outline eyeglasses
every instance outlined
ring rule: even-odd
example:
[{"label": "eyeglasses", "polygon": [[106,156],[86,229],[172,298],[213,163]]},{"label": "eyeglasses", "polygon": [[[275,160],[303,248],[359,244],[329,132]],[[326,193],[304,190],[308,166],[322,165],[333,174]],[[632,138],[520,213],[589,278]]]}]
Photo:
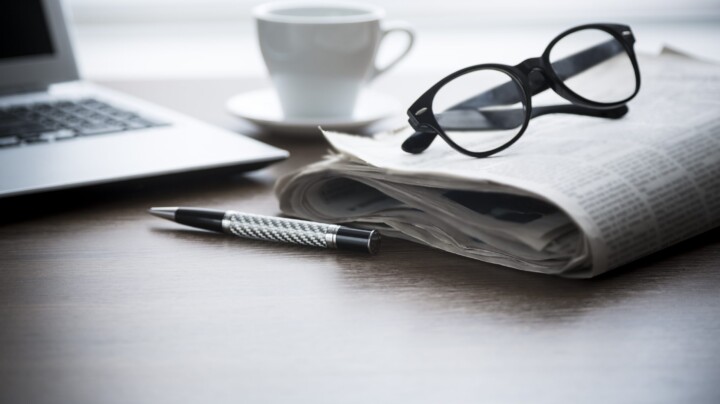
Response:
[{"label": "eyeglasses", "polygon": [[[521,137],[532,118],[553,113],[563,113],[615,119],[622,117],[628,112],[626,103],[638,93],[640,86],[640,73],[633,46],[635,39],[629,26],[614,24],[588,24],[569,29],[553,39],[540,57],[528,59],[515,66],[496,64],[483,64],[464,68],[442,79],[417,99],[408,110],[409,123],[416,132],[401,145],[404,151],[415,154],[425,151],[438,135],[457,151],[473,157],[487,157],[506,149]],[[531,97],[549,88],[573,104],[532,107]]]}]

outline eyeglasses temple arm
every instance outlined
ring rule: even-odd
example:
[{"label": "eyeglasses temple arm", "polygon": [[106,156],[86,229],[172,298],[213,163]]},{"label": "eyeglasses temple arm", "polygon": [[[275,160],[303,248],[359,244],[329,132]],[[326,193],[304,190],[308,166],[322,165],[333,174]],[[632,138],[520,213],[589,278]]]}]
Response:
[{"label": "eyeglasses temple arm", "polygon": [[601,110],[569,104],[567,105],[558,105],[534,107],[531,114],[531,119],[544,115],[556,113],[572,114],[577,115],[597,117],[601,118],[618,119],[625,115],[630,109],[625,105],[609,109]]}]

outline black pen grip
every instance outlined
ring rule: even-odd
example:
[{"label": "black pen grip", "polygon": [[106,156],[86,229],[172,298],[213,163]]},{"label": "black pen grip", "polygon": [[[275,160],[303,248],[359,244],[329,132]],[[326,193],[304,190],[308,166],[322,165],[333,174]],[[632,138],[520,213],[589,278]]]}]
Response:
[{"label": "black pen grip", "polygon": [[175,213],[175,221],[178,223],[190,226],[217,232],[223,232],[222,221],[225,215],[224,211],[211,209],[191,208],[179,208]]},{"label": "black pen grip", "polygon": [[335,235],[335,244],[338,249],[373,253],[374,254],[378,252],[380,240],[380,236],[377,231],[351,228],[343,226],[340,226]]}]

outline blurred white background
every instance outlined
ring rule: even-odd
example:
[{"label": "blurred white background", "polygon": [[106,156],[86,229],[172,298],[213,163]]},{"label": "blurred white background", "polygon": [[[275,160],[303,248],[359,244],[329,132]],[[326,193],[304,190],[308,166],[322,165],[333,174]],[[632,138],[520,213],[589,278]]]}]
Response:
[{"label": "blurred white background", "polygon": [[[520,20],[524,22],[555,21],[563,22],[592,17],[598,20],[628,18],[635,20],[682,21],[686,20],[717,19],[720,14],[720,2],[716,0],[608,0],[598,1],[564,0],[537,1],[529,0],[480,1],[454,0],[430,1],[426,0],[380,0],[372,2],[387,9],[390,14],[417,21],[425,26],[444,26],[455,27],[459,24],[471,26],[480,23],[514,22]],[[250,8],[260,2],[244,0],[69,0],[72,8],[79,23],[96,23],[182,21],[220,21],[241,22],[250,17]]]},{"label": "blurred white background", "polygon": [[[517,63],[528,57],[540,55],[548,41],[564,29],[587,22],[622,22],[632,26],[638,40],[637,50],[656,53],[665,43],[708,59],[720,60],[720,0],[605,0],[601,1],[559,0],[534,1],[530,0],[476,1],[460,0],[379,0],[370,2],[386,8],[388,19],[401,19],[410,22],[417,29],[418,41],[412,55],[391,74],[425,71],[443,72],[470,64],[488,62]],[[260,1],[240,0],[66,0],[74,22],[76,44],[81,70],[86,78],[97,79],[244,76],[260,76],[266,73],[256,44],[251,9]],[[382,53],[391,53],[398,44],[390,42]]]}]

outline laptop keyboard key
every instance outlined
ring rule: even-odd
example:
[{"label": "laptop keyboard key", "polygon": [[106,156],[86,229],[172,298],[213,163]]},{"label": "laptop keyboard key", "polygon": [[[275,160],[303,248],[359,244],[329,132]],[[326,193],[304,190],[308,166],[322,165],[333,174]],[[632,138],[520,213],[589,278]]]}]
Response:
[{"label": "laptop keyboard key", "polygon": [[2,117],[2,119],[0,119],[0,129],[13,127],[25,125],[26,121],[23,121],[25,120],[9,116],[11,117]]},{"label": "laptop keyboard key", "polygon": [[24,139],[23,138],[24,142],[31,144],[42,143],[46,143],[51,141],[52,139],[46,137],[38,136],[36,137],[32,137]]},{"label": "laptop keyboard key", "polygon": [[42,125],[34,123],[24,123],[21,125],[12,126],[10,127],[0,128],[0,136],[15,135],[21,137],[29,136],[46,131],[46,128]]},{"label": "laptop keyboard key", "polygon": [[65,140],[73,138],[77,136],[76,132],[72,131],[73,130],[63,129],[65,130],[61,130],[54,132],[54,136],[55,140]]},{"label": "laptop keyboard key", "polygon": [[93,135],[109,133],[122,131],[124,129],[122,126],[106,125],[87,125],[79,127],[78,131],[80,135]]},{"label": "laptop keyboard key", "polygon": [[147,128],[150,126],[145,123],[141,121],[128,121],[123,123],[125,124],[128,129],[142,129]]},{"label": "laptop keyboard key", "polygon": [[20,144],[21,143],[20,139],[16,136],[8,136],[6,137],[0,137],[0,148],[5,147],[15,146]]}]

